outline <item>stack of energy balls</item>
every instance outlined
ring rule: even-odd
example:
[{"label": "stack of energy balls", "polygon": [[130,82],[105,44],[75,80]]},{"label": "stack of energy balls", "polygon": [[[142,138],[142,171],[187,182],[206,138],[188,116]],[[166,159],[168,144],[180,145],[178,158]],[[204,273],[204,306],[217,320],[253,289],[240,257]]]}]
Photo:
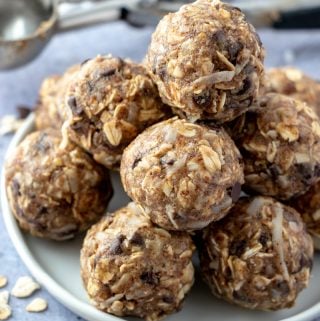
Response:
[{"label": "stack of energy balls", "polygon": [[[163,18],[154,32],[144,65],[110,56],[99,56],[72,67],[64,75],[47,78],[42,85],[36,115],[37,131],[26,137],[6,164],[7,192],[13,213],[22,228],[34,235],[59,240],[69,239],[93,224],[85,237],[81,254],[81,274],[90,300],[98,309],[120,316],[131,315],[154,321],[179,310],[194,281],[193,255],[195,247],[191,236],[201,234],[198,248],[203,278],[217,297],[250,309],[275,310],[293,306],[299,292],[308,285],[313,261],[313,241],[319,247],[320,225],[320,144],[320,85],[295,68],[280,68],[264,72],[264,50],[258,35],[240,10],[217,0],[198,0]],[[112,191],[108,170],[119,170],[123,185],[132,202],[113,213],[105,213]]]}]

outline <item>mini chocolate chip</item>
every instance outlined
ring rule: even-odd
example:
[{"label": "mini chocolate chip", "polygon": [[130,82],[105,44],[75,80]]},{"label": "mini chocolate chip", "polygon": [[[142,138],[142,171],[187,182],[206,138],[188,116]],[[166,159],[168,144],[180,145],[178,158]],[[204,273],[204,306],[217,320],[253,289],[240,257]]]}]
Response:
[{"label": "mini chocolate chip", "polygon": [[238,301],[245,302],[251,302],[251,299],[249,298],[248,297],[243,291],[239,290],[240,291],[233,291],[233,298]]},{"label": "mini chocolate chip", "polygon": [[91,60],[91,58],[87,58],[89,59],[85,59],[80,65],[82,66],[86,64],[87,62]]},{"label": "mini chocolate chip", "polygon": [[137,157],[134,161],[132,165],[132,169],[134,169],[142,159],[141,157]]},{"label": "mini chocolate chip", "polygon": [[123,253],[123,251],[121,247],[122,243],[123,242],[125,238],[124,235],[120,234],[121,235],[118,235],[116,239],[113,240],[110,246],[109,250],[109,254],[114,255],[119,255]]},{"label": "mini chocolate chip", "polygon": [[271,164],[273,165],[269,166],[269,172],[272,177],[275,178],[281,174],[281,172],[279,168],[276,164]]},{"label": "mini chocolate chip", "polygon": [[251,88],[252,84],[252,83],[250,78],[245,78],[247,79],[244,79],[242,88],[237,92],[237,95],[242,95],[244,94]]},{"label": "mini chocolate chip", "polygon": [[78,134],[83,135],[87,135],[90,128],[90,123],[88,121],[82,120],[74,123],[70,126],[72,130],[73,130]]},{"label": "mini chocolate chip", "polygon": [[320,177],[320,166],[318,163],[315,167],[314,171],[314,175],[317,177]]},{"label": "mini chocolate chip", "polygon": [[302,182],[305,184],[309,184],[312,180],[314,177],[314,169],[312,165],[308,163],[302,163],[300,164],[296,164],[297,172],[300,174]]},{"label": "mini chocolate chip", "polygon": [[159,282],[159,276],[154,273],[155,272],[149,271],[145,271],[147,272],[143,272],[140,276],[141,281],[150,285],[157,285]]},{"label": "mini chocolate chip", "polygon": [[115,74],[116,70],[115,68],[110,68],[108,69],[107,69],[103,71],[98,75],[101,77],[109,77]]},{"label": "mini chocolate chip", "polygon": [[243,48],[244,47],[242,43],[236,42],[230,42],[228,46],[227,45],[229,56],[230,62],[234,64],[236,64],[238,55],[239,53]]},{"label": "mini chocolate chip", "polygon": [[158,73],[159,77],[163,82],[167,74],[166,68],[164,67],[162,67],[159,71]]},{"label": "mini chocolate chip", "polygon": [[170,304],[174,302],[174,298],[172,296],[168,296],[166,295],[162,297],[163,302],[168,303]]},{"label": "mini chocolate chip", "polygon": [[19,105],[16,107],[19,115],[19,119],[24,119],[30,114],[31,110],[31,108],[29,106]]},{"label": "mini chocolate chip", "polygon": [[283,93],[283,94],[288,95],[295,94],[293,93],[297,92],[297,89],[295,83],[289,82],[291,83],[288,83],[284,84],[284,88],[282,89]]},{"label": "mini chocolate chip", "polygon": [[225,32],[223,30],[219,29],[219,30],[212,34],[211,38],[214,43],[220,48],[222,48],[225,44],[227,38]]},{"label": "mini chocolate chip", "polygon": [[276,281],[275,286],[279,292],[283,295],[288,295],[290,291],[290,289],[288,285],[287,281]]},{"label": "mini chocolate chip", "polygon": [[15,179],[12,180],[12,185],[13,193],[15,197],[21,196],[20,190],[20,186],[19,182]]},{"label": "mini chocolate chip", "polygon": [[145,243],[143,237],[137,232],[135,232],[131,238],[130,240],[131,244],[139,246],[144,246]]},{"label": "mini chocolate chip", "polygon": [[307,257],[306,256],[302,254],[300,258],[300,267],[299,271],[301,271],[304,267],[312,269],[313,265],[313,260],[311,258]]},{"label": "mini chocolate chip", "polygon": [[198,105],[199,106],[203,107],[207,107],[211,104],[212,98],[211,100],[211,95],[210,91],[206,90],[199,94],[195,94],[193,95],[193,99],[194,103]]},{"label": "mini chocolate chip", "polygon": [[262,246],[266,246],[268,241],[269,241],[269,235],[264,231],[262,231],[259,238],[259,242],[260,242]]},{"label": "mini chocolate chip", "polygon": [[69,97],[67,102],[71,110],[74,115],[80,115],[83,111],[82,107],[77,105],[77,102],[75,97],[73,96],[71,96]]},{"label": "mini chocolate chip", "polygon": [[170,165],[170,166],[174,164],[175,162],[175,160],[171,159],[167,159],[169,160],[165,159],[168,157],[164,157],[160,158],[160,164],[163,165]]},{"label": "mini chocolate chip", "polygon": [[247,245],[247,241],[245,240],[235,240],[231,243],[230,248],[230,250],[229,251],[231,255],[235,255],[239,257],[240,257],[245,250],[245,249]]},{"label": "mini chocolate chip", "polygon": [[241,185],[238,181],[232,188],[231,193],[232,202],[234,202],[234,203],[239,199],[241,191]]}]

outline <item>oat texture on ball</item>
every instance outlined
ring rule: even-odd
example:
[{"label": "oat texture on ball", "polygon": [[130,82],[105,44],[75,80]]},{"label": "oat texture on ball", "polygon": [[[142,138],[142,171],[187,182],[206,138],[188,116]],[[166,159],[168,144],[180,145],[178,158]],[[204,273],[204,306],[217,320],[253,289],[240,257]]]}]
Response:
[{"label": "oat texture on ball", "polygon": [[292,307],[299,292],[308,286],[313,260],[313,246],[311,238],[307,232],[299,214],[293,209],[280,203],[269,197],[259,197],[241,199],[231,210],[227,217],[220,221],[209,226],[203,233],[203,247],[200,251],[201,269],[205,280],[211,288],[213,294],[230,302],[250,309],[273,310]]},{"label": "oat texture on ball", "polygon": [[179,310],[186,295],[189,291],[194,281],[194,270],[191,259],[194,247],[190,236],[184,232],[169,232],[154,225],[140,210],[133,202],[111,214],[106,215],[103,219],[89,230],[85,239],[81,252],[81,272],[85,287],[92,303],[100,310],[120,316],[137,316],[150,321],[155,321]]},{"label": "oat texture on ball", "polygon": [[63,75],[54,75],[47,78],[42,82],[39,93],[38,103],[35,109],[35,124],[37,129],[40,130],[48,128],[54,128],[60,130],[66,118],[65,104],[64,102],[65,98],[66,90],[70,81],[75,75],[79,69],[79,65],[74,65],[67,69]]},{"label": "oat texture on ball", "polygon": [[317,250],[320,250],[320,182],[315,183],[306,193],[295,198],[290,200],[289,204],[293,207],[300,213],[302,218],[306,225],[308,231],[312,236],[314,241],[314,245]]},{"label": "oat texture on ball", "polygon": [[109,56],[99,56],[83,63],[80,70],[69,86],[65,99],[65,103],[68,114],[64,129],[70,139],[92,154],[95,160],[108,168],[118,169],[123,150],[140,132],[150,125],[165,118],[167,109],[160,99],[157,88],[142,65],[126,60]]},{"label": "oat texture on ball", "polygon": [[245,187],[249,192],[254,192],[284,200],[303,193],[313,184],[319,180],[320,174],[320,126],[318,117],[312,109],[302,102],[283,95],[270,93],[260,97],[249,112],[242,116],[230,126],[230,131],[244,159]]},{"label": "oat texture on ball", "polygon": [[233,119],[246,111],[252,102],[257,96],[263,71],[264,50],[260,40],[252,25],[247,22],[244,15],[239,9],[216,0],[199,0],[193,3],[185,5],[177,12],[166,15],[160,22],[153,35],[146,59],[146,64],[158,86],[163,101],[172,107],[175,113],[192,121],[199,119],[212,119],[222,123]]},{"label": "oat texture on ball", "polygon": [[310,107],[314,109],[318,116],[320,116],[320,84],[305,74],[300,70],[296,68],[292,67],[282,67],[270,69],[266,72],[264,81],[264,85],[261,89],[261,93],[266,93],[271,92],[283,94],[302,101],[307,103]]},{"label": "oat texture on ball", "polygon": [[61,137],[58,132],[52,129],[34,132],[25,138],[6,162],[6,182],[8,199],[13,213],[22,228],[35,236],[58,240],[63,240],[71,238],[77,233],[85,230],[99,219],[104,213],[112,194],[112,189],[108,171],[100,165],[95,163],[90,156],[81,149],[70,142],[64,149],[60,148]]},{"label": "oat texture on ball", "polygon": [[140,135],[124,150],[120,173],[123,185],[125,190],[132,199],[143,208],[145,214],[149,216],[153,222],[164,228],[171,230],[194,230],[203,228],[211,222],[222,218],[238,198],[243,180],[243,169],[240,153],[224,129],[217,127],[206,127],[175,118],[151,126]]}]

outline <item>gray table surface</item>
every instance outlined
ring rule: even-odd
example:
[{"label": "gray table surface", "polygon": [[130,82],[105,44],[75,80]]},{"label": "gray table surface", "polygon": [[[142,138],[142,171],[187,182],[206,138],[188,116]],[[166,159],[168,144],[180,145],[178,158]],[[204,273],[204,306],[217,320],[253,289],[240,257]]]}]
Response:
[{"label": "gray table surface", "polygon": [[[38,59],[21,69],[5,72],[0,72],[0,116],[15,113],[17,106],[22,105],[32,106],[36,103],[38,89],[41,82],[47,75],[63,72],[68,66],[99,54],[111,53],[123,57],[128,57],[138,61],[143,58],[152,32],[152,28],[136,29],[129,27],[124,22],[116,22],[56,35]],[[299,67],[313,77],[320,79],[320,31],[285,31],[259,30],[260,35],[267,51],[266,63],[267,67],[289,64]],[[46,312],[39,314],[26,314],[24,310],[25,306],[30,299],[20,300],[12,298],[11,303],[13,311],[12,321],[38,321],[42,320],[59,321],[73,321],[82,319],[72,313],[50,296],[44,288],[36,294],[43,297],[49,302],[49,308]],[[5,288],[10,290],[16,279],[20,276],[29,274],[26,268],[18,256],[5,229],[1,215],[0,220],[0,274],[6,275],[9,279],[9,285]],[[0,137],[0,167],[2,167],[4,153],[12,136]]]}]

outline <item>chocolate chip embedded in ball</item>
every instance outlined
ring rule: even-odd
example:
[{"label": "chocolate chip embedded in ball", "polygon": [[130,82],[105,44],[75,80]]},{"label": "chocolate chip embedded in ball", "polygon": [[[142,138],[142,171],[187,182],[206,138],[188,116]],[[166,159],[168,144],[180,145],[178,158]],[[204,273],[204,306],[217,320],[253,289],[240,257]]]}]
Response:
[{"label": "chocolate chip embedded in ball", "polygon": [[200,258],[202,274],[215,296],[246,308],[264,310],[275,310],[292,307],[299,293],[308,286],[313,260],[313,248],[312,239],[306,231],[305,226],[299,214],[292,208],[284,205],[269,197],[242,198],[230,211],[227,217],[218,222],[212,224],[203,232],[203,242],[200,248]]},{"label": "chocolate chip embedded in ball", "polygon": [[128,205],[111,214],[106,215],[101,221],[92,227],[88,232],[81,251],[81,272],[85,287],[92,303],[100,310],[120,316],[136,316],[152,321],[158,320],[179,310],[186,295],[189,291],[194,281],[194,270],[191,259],[194,248],[191,238],[186,232],[168,232],[154,225],[140,210],[133,202]]},{"label": "chocolate chip embedded in ball", "polygon": [[233,124],[229,124],[230,131],[244,159],[245,184],[244,188],[249,191],[285,200],[303,193],[320,178],[320,121],[314,111],[303,102],[278,94],[267,94],[260,97],[249,112],[239,118]]},{"label": "chocolate chip embedded in ball", "polygon": [[61,138],[60,133],[52,129],[34,132],[25,138],[16,149],[7,162],[5,171],[6,175],[7,193],[11,210],[22,228],[35,236],[58,240],[72,239],[76,234],[85,230],[94,223],[104,214],[112,194],[112,188],[108,172],[105,168],[94,162],[90,156],[80,148],[69,142],[65,148],[60,148]]},{"label": "chocolate chip embedded in ball", "polygon": [[182,6],[178,12],[166,15],[160,22],[153,35],[146,59],[146,64],[150,71],[151,75],[158,86],[161,97],[166,104],[170,105],[175,113],[192,121],[199,119],[211,119],[222,123],[233,119],[246,111],[252,102],[257,96],[263,71],[264,50],[260,40],[252,25],[247,22],[243,13],[237,8],[216,0],[199,0],[193,3]]},{"label": "chocolate chip embedded in ball", "polygon": [[144,66],[130,61],[109,56],[105,57],[99,56],[82,64],[76,77],[71,81],[65,97],[65,106],[68,116],[64,128],[64,132],[70,139],[93,155],[94,159],[108,168],[118,169],[123,150],[141,131],[150,125],[165,118],[168,109],[161,101],[156,86],[148,75]]},{"label": "chocolate chip embedded in ball", "polygon": [[128,146],[124,152],[120,171],[123,184],[127,193],[136,203],[140,205],[153,222],[166,229],[173,230],[194,230],[203,228],[211,222],[221,219],[238,199],[243,181],[243,171],[241,157],[235,145],[223,128],[217,127],[210,128],[175,118],[154,125],[143,132]]}]

